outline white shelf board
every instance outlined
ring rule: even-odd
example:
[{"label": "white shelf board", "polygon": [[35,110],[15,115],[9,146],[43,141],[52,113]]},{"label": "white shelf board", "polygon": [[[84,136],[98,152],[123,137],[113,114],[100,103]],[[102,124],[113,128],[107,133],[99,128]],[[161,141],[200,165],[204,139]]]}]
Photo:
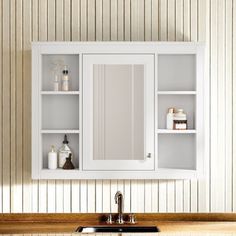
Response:
[{"label": "white shelf board", "polygon": [[157,94],[160,95],[196,95],[196,91],[157,91]]},{"label": "white shelf board", "polygon": [[58,168],[54,170],[49,169],[45,168],[40,171],[40,178],[43,179],[78,179],[78,175],[80,172],[78,168],[69,170],[65,170],[60,168]]},{"label": "white shelf board", "polygon": [[162,134],[192,134],[196,133],[196,130],[191,129],[187,130],[175,130],[163,129],[159,129],[158,128],[157,133]]},{"label": "white shelf board", "polygon": [[63,133],[70,134],[79,134],[80,132],[80,130],[51,130],[45,129],[40,131],[42,132],[40,133],[47,134],[58,134],[56,133],[60,134],[62,133],[65,134]]},{"label": "white shelf board", "polygon": [[71,171],[69,172],[74,172],[79,171],[79,168],[72,169],[66,170],[61,168],[53,169],[43,168],[42,171],[49,172],[53,173],[51,172],[58,172],[56,173],[60,172],[64,172],[62,173],[66,172]]},{"label": "white shelf board", "polygon": [[80,169],[66,170],[61,169],[51,170],[44,168],[39,171],[40,180],[41,179],[58,179],[63,180],[68,179],[86,179],[84,180],[93,179],[143,179],[144,174],[145,175],[145,179],[186,179],[192,178],[194,179],[198,177],[198,174],[196,170],[183,169],[178,169],[160,168],[159,167],[157,171],[116,171],[118,172],[110,171],[81,171]]},{"label": "white shelf board", "polygon": [[78,91],[41,91],[41,95],[78,95],[81,93]]}]

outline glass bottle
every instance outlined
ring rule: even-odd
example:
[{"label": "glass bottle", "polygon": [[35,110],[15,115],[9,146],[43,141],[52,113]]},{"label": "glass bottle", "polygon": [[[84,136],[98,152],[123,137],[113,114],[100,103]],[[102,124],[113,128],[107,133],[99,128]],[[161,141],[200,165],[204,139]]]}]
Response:
[{"label": "glass bottle", "polygon": [[53,87],[54,91],[60,91],[60,80],[58,74],[55,73],[54,76]]},{"label": "glass bottle", "polygon": [[68,145],[69,141],[67,139],[67,135],[64,135],[63,145],[62,146],[59,150],[59,168],[63,168],[64,165],[66,161],[66,157],[67,159],[71,153],[72,154],[70,147]]},{"label": "glass bottle", "polygon": [[61,76],[60,74],[64,64],[64,61],[60,59],[56,59],[52,61],[51,65],[52,65],[51,69],[53,78],[52,81],[52,88],[50,88],[54,91],[60,91],[61,89]]}]

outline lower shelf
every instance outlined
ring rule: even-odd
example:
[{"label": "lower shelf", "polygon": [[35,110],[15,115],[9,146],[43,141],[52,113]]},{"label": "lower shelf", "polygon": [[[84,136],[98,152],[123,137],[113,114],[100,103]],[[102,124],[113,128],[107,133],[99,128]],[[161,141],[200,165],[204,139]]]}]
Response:
[{"label": "lower shelf", "polygon": [[71,149],[73,156],[72,163],[74,164],[75,168],[78,168],[79,166],[79,153],[80,145],[79,138],[79,134],[75,134],[61,133],[55,133],[51,134],[47,133],[43,133],[42,136],[42,156],[43,160],[42,163],[43,169],[45,169],[51,171],[68,171],[66,170],[61,169],[53,170],[49,170],[48,167],[48,153],[50,150],[51,145],[54,145],[57,152],[59,150],[62,145],[62,144],[64,137],[65,134],[67,135],[67,138],[69,142],[69,144],[68,144]]},{"label": "lower shelf", "polygon": [[63,173],[71,171],[79,171],[79,168],[71,169],[67,169],[69,170],[60,168],[55,169],[51,169],[45,168],[43,169],[42,170],[42,171],[55,172],[55,173],[59,172],[63,172]]},{"label": "lower shelf", "polygon": [[173,130],[163,129],[159,129],[158,128],[157,133],[162,134],[190,134],[194,133],[192,134],[196,133],[196,130],[195,129],[179,130]]},{"label": "lower shelf", "polygon": [[69,130],[59,130],[53,129],[55,130],[41,130],[41,133],[44,134],[54,134],[52,133],[59,134],[64,134],[62,133],[67,134],[79,134],[80,132],[80,130],[71,130],[73,129]]},{"label": "lower shelf", "polygon": [[186,134],[174,133],[168,134],[164,133],[166,134],[159,134],[158,137],[158,168],[172,169],[191,170],[196,170],[196,136],[197,135],[189,133],[191,134],[184,133]]},{"label": "lower shelf", "polygon": [[71,170],[64,170],[60,169],[54,170],[44,169],[40,170],[37,176],[35,174],[32,179],[59,179],[63,180],[78,179],[90,180],[101,179],[156,179],[195,179],[203,176],[203,173],[198,172],[195,170],[187,170],[169,169],[161,168],[155,171],[85,171],[77,169]]}]

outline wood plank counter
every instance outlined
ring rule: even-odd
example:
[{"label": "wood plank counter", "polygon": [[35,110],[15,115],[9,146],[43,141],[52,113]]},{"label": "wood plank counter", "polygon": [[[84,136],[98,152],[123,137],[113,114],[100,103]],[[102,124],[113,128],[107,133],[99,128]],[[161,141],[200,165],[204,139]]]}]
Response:
[{"label": "wood plank counter", "polygon": [[[71,233],[75,232],[76,228],[80,226],[89,226],[104,225],[104,216],[108,214],[102,214],[0,214],[0,234],[21,234],[26,233],[30,234],[37,233]],[[151,214],[146,213],[142,214],[136,214],[137,220],[137,225],[154,225],[158,226],[162,233],[161,234],[178,232],[215,233],[231,233],[232,235],[236,235],[236,214],[226,214],[218,213],[220,214],[202,213],[195,214],[189,213],[163,213]]]}]

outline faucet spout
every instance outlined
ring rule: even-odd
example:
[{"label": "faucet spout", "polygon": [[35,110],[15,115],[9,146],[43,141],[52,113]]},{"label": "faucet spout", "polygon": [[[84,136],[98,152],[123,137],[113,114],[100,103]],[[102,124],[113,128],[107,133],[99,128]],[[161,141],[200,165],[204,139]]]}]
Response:
[{"label": "faucet spout", "polygon": [[122,224],[124,223],[123,216],[123,195],[119,190],[115,195],[115,203],[118,204],[118,217],[117,222],[118,224]]}]

